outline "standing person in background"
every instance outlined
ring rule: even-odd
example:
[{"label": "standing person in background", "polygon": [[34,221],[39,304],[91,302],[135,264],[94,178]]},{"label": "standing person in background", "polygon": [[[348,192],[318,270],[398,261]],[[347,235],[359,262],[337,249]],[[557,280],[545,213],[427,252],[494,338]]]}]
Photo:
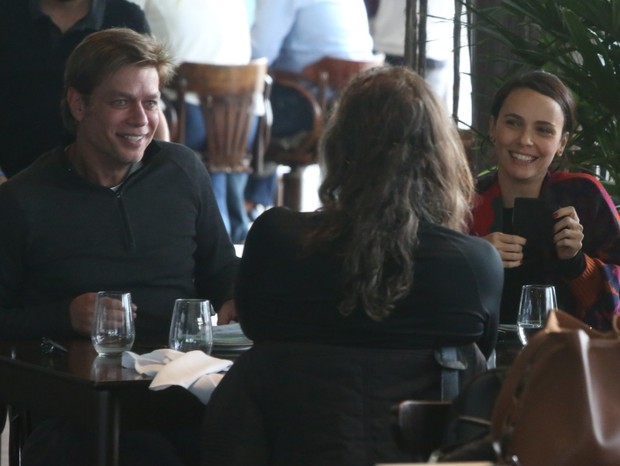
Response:
[{"label": "standing person in background", "polygon": [[[58,145],[69,141],[70,137],[63,127],[60,110],[65,62],[73,49],[89,34],[96,31],[113,27],[127,27],[141,33],[149,33],[150,29],[144,14],[136,5],[124,0],[0,0],[0,147],[0,167],[9,178],[32,163],[38,156]],[[167,123],[163,119],[159,130],[162,135],[167,134]]]},{"label": "standing person in background", "polygon": [[[253,58],[266,57],[271,69],[298,73],[307,66],[327,56],[346,59],[367,60],[373,56],[373,43],[370,35],[365,5],[363,0],[256,0],[255,19],[251,29],[252,39],[252,54]],[[309,128],[311,124],[306,115],[298,110],[297,96],[288,93],[275,84],[271,93],[271,101],[273,112],[272,135],[279,137],[288,136]],[[262,177],[250,177],[246,197],[251,204],[261,204],[266,207],[272,205],[275,194],[276,182],[276,173]]]},{"label": "standing person in background", "polygon": [[[167,46],[177,65],[186,62],[221,65],[244,65],[250,62],[251,54],[250,28],[245,0],[130,0],[143,8],[152,30],[153,35]],[[248,174],[244,172],[227,173],[221,172],[210,172],[214,193],[225,225],[234,243],[243,243],[249,227],[249,220],[245,206],[244,195]],[[204,152],[207,146],[207,136],[198,97],[193,93],[188,93],[186,97],[186,106],[185,145],[197,151]],[[174,101],[176,97],[171,93],[167,95]]]},{"label": "standing person in background", "polygon": [[[453,29],[454,4],[452,0],[428,0],[426,56],[426,72],[425,79],[446,109],[452,108],[452,75]],[[374,42],[375,51],[386,53],[386,62],[396,65],[404,64],[406,21],[406,0],[375,0],[376,13],[371,17],[370,28]]]},{"label": "standing person in background", "polygon": [[505,270],[500,322],[516,324],[521,289],[524,284],[548,284],[555,285],[559,307],[598,329],[610,329],[614,314],[620,313],[620,220],[613,202],[599,181],[588,174],[550,170],[552,163],[563,155],[571,133],[576,128],[575,105],[570,91],[557,76],[543,71],[533,71],[510,79],[497,91],[492,105],[489,132],[497,160],[497,170],[478,179],[478,196],[473,212],[472,233],[488,240],[499,251]]}]

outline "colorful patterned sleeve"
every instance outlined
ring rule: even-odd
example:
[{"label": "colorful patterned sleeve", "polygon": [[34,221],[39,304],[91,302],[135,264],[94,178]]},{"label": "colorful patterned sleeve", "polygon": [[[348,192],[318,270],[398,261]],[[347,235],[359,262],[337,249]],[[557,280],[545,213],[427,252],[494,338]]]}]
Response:
[{"label": "colorful patterned sleeve", "polygon": [[586,267],[579,277],[567,281],[577,302],[576,316],[595,328],[602,329],[610,329],[613,315],[620,312],[620,218],[612,199],[598,180],[586,174],[568,174],[556,176],[558,192],[569,191],[584,229],[583,251],[586,259]]}]

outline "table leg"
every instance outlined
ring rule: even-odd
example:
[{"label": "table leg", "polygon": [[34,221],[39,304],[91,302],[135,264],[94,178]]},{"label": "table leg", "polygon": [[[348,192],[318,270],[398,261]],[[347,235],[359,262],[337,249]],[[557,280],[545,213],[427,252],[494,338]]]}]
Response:
[{"label": "table leg", "polygon": [[98,395],[98,408],[99,414],[96,428],[97,436],[97,466],[117,466],[119,463],[119,450],[120,410],[119,401],[115,395],[108,391],[101,391]]}]

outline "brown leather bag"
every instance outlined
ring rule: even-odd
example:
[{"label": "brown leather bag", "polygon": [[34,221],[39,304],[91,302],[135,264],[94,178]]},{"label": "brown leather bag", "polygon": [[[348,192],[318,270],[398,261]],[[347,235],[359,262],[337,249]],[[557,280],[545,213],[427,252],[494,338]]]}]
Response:
[{"label": "brown leather bag", "polygon": [[608,333],[594,331],[566,313],[554,310],[549,316],[545,329],[534,336],[520,354],[507,374],[493,411],[491,433],[496,451],[505,463],[523,466],[547,466],[620,465],[620,336],[618,315],[614,320],[614,330]]}]

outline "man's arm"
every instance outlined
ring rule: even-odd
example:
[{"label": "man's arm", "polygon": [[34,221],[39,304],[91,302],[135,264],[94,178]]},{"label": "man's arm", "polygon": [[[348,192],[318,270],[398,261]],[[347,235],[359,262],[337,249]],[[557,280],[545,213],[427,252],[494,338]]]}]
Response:
[{"label": "man's arm", "polygon": [[165,141],[170,141],[170,133],[168,123],[162,108],[160,105],[159,110],[160,115],[159,118],[159,123],[154,135],[154,139]]},{"label": "man's arm", "polygon": [[291,6],[290,0],[257,0],[255,19],[251,30],[252,46],[252,58],[266,57],[270,66],[279,55],[282,44],[294,24],[296,12]]}]

